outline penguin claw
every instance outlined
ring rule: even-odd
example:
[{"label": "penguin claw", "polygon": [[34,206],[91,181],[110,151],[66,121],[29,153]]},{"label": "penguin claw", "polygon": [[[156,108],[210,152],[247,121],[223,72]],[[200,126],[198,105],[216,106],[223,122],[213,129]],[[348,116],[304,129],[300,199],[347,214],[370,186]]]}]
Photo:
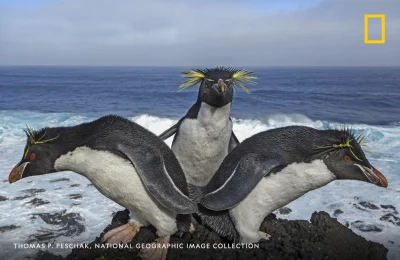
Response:
[{"label": "penguin claw", "polygon": [[193,225],[191,222],[189,231],[192,235],[194,233],[195,229],[194,225]]},{"label": "penguin claw", "polygon": [[260,238],[261,236],[260,240],[270,240],[271,237],[272,236],[264,232],[260,231],[259,230]]},{"label": "penguin claw", "polygon": [[109,244],[117,244],[121,243],[125,244],[130,242],[140,230],[140,223],[133,221],[129,223],[116,228],[111,230],[105,234],[104,235],[101,240],[101,242],[105,242]]},{"label": "penguin claw", "polygon": [[[188,231],[177,231],[175,234],[175,236],[177,236],[181,238],[182,238],[183,235],[188,233],[186,232]],[[190,222],[189,233],[192,234],[193,234],[195,230],[195,228],[193,224],[191,223]]]},{"label": "penguin claw", "polygon": [[167,237],[163,237],[158,239],[154,242],[151,244],[157,244],[157,246],[152,247],[148,248],[144,248],[140,251],[139,256],[142,260],[166,260],[168,249],[168,247],[162,245],[168,244],[170,238],[168,235]]}]

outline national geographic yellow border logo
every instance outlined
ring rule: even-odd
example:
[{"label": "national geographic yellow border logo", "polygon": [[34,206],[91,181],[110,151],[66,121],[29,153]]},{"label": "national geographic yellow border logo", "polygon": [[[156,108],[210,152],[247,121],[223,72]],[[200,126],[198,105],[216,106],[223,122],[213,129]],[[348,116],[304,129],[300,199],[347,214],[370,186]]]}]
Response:
[{"label": "national geographic yellow border logo", "polygon": [[[364,43],[367,44],[385,44],[385,14],[365,14],[364,17]],[[375,40],[370,40],[368,34],[369,31],[368,24],[369,19],[373,19],[374,18],[381,19],[381,39]]]}]

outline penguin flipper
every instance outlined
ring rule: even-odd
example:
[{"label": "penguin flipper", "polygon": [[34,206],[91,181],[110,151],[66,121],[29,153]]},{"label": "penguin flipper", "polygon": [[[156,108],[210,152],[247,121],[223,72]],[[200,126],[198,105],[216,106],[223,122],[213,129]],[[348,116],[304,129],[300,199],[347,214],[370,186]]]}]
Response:
[{"label": "penguin flipper", "polygon": [[239,140],[238,140],[233,131],[232,132],[229,143],[228,149],[228,153],[232,151],[236,146],[240,144]]},{"label": "penguin flipper", "polygon": [[118,150],[128,158],[134,166],[144,185],[149,192],[161,205],[174,212],[180,214],[190,214],[197,211],[197,206],[191,199],[181,192],[179,188],[174,183],[167,171],[164,161],[163,155],[158,151],[150,146],[144,145],[126,146],[128,145],[118,144]]},{"label": "penguin flipper", "polygon": [[[253,153],[248,153],[240,159],[234,170],[227,179],[224,184],[214,191],[207,194],[201,199],[200,204],[209,209],[216,211],[220,211],[232,208],[244,199],[255,187],[263,177],[271,173],[271,171],[275,168],[283,165],[283,159],[277,155],[270,156]],[[207,186],[212,185],[213,178]],[[220,168],[215,175],[217,175],[219,170],[224,170]]]},{"label": "penguin flipper", "polygon": [[179,122],[177,123],[168,129],[158,136],[162,141],[163,139],[163,141],[167,139],[176,133],[179,127]]}]

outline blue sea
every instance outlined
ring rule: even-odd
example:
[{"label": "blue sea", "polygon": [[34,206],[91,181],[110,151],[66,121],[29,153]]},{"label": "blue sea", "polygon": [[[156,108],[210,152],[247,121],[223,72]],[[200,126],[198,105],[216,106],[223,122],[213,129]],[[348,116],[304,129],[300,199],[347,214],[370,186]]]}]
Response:
[{"label": "blue sea", "polygon": [[[17,251],[12,243],[71,242],[91,242],[111,220],[112,214],[123,208],[101,195],[85,178],[74,173],[66,172],[28,178],[10,185],[7,180],[10,170],[21,158],[26,139],[22,130],[27,125],[36,128],[48,126],[69,126],[89,121],[106,114],[116,114],[129,118],[159,135],[183,116],[197,98],[197,89],[187,89],[180,91],[178,87],[182,80],[179,73],[193,68],[165,67],[0,67],[0,249],[9,257],[22,257],[14,254],[34,254],[34,250]],[[288,205],[291,211],[276,212],[279,218],[309,220],[314,211],[326,211],[360,235],[385,245],[389,250],[389,259],[400,258],[400,162],[400,67],[356,67],[261,68],[249,68],[258,76],[257,85],[249,86],[251,93],[247,94],[239,88],[234,95],[232,114],[235,134],[242,140],[260,131],[288,125],[305,125],[320,129],[347,126],[366,135],[368,157],[371,163],[385,175],[390,183],[387,189],[355,181],[335,181],[320,189],[311,192]],[[66,255],[69,250],[51,247],[48,250]],[[166,143],[171,144],[171,137]]]}]

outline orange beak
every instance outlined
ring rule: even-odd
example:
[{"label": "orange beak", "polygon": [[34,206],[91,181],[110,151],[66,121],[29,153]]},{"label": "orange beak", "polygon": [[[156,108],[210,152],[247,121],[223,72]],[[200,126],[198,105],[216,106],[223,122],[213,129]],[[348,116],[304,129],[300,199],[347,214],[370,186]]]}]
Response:
[{"label": "orange beak", "polygon": [[388,182],[384,175],[379,171],[376,168],[372,167],[374,172],[379,179],[379,182],[375,183],[377,185],[381,187],[387,188],[388,186]]},{"label": "orange beak", "polygon": [[220,87],[221,91],[221,93],[224,93],[225,91],[226,85],[222,79],[219,79],[218,82],[218,86]]},{"label": "orange beak", "polygon": [[30,162],[26,162],[18,166],[16,166],[14,167],[9,175],[9,179],[8,179],[10,184],[15,182],[21,179],[23,174],[26,167],[29,163]]}]

